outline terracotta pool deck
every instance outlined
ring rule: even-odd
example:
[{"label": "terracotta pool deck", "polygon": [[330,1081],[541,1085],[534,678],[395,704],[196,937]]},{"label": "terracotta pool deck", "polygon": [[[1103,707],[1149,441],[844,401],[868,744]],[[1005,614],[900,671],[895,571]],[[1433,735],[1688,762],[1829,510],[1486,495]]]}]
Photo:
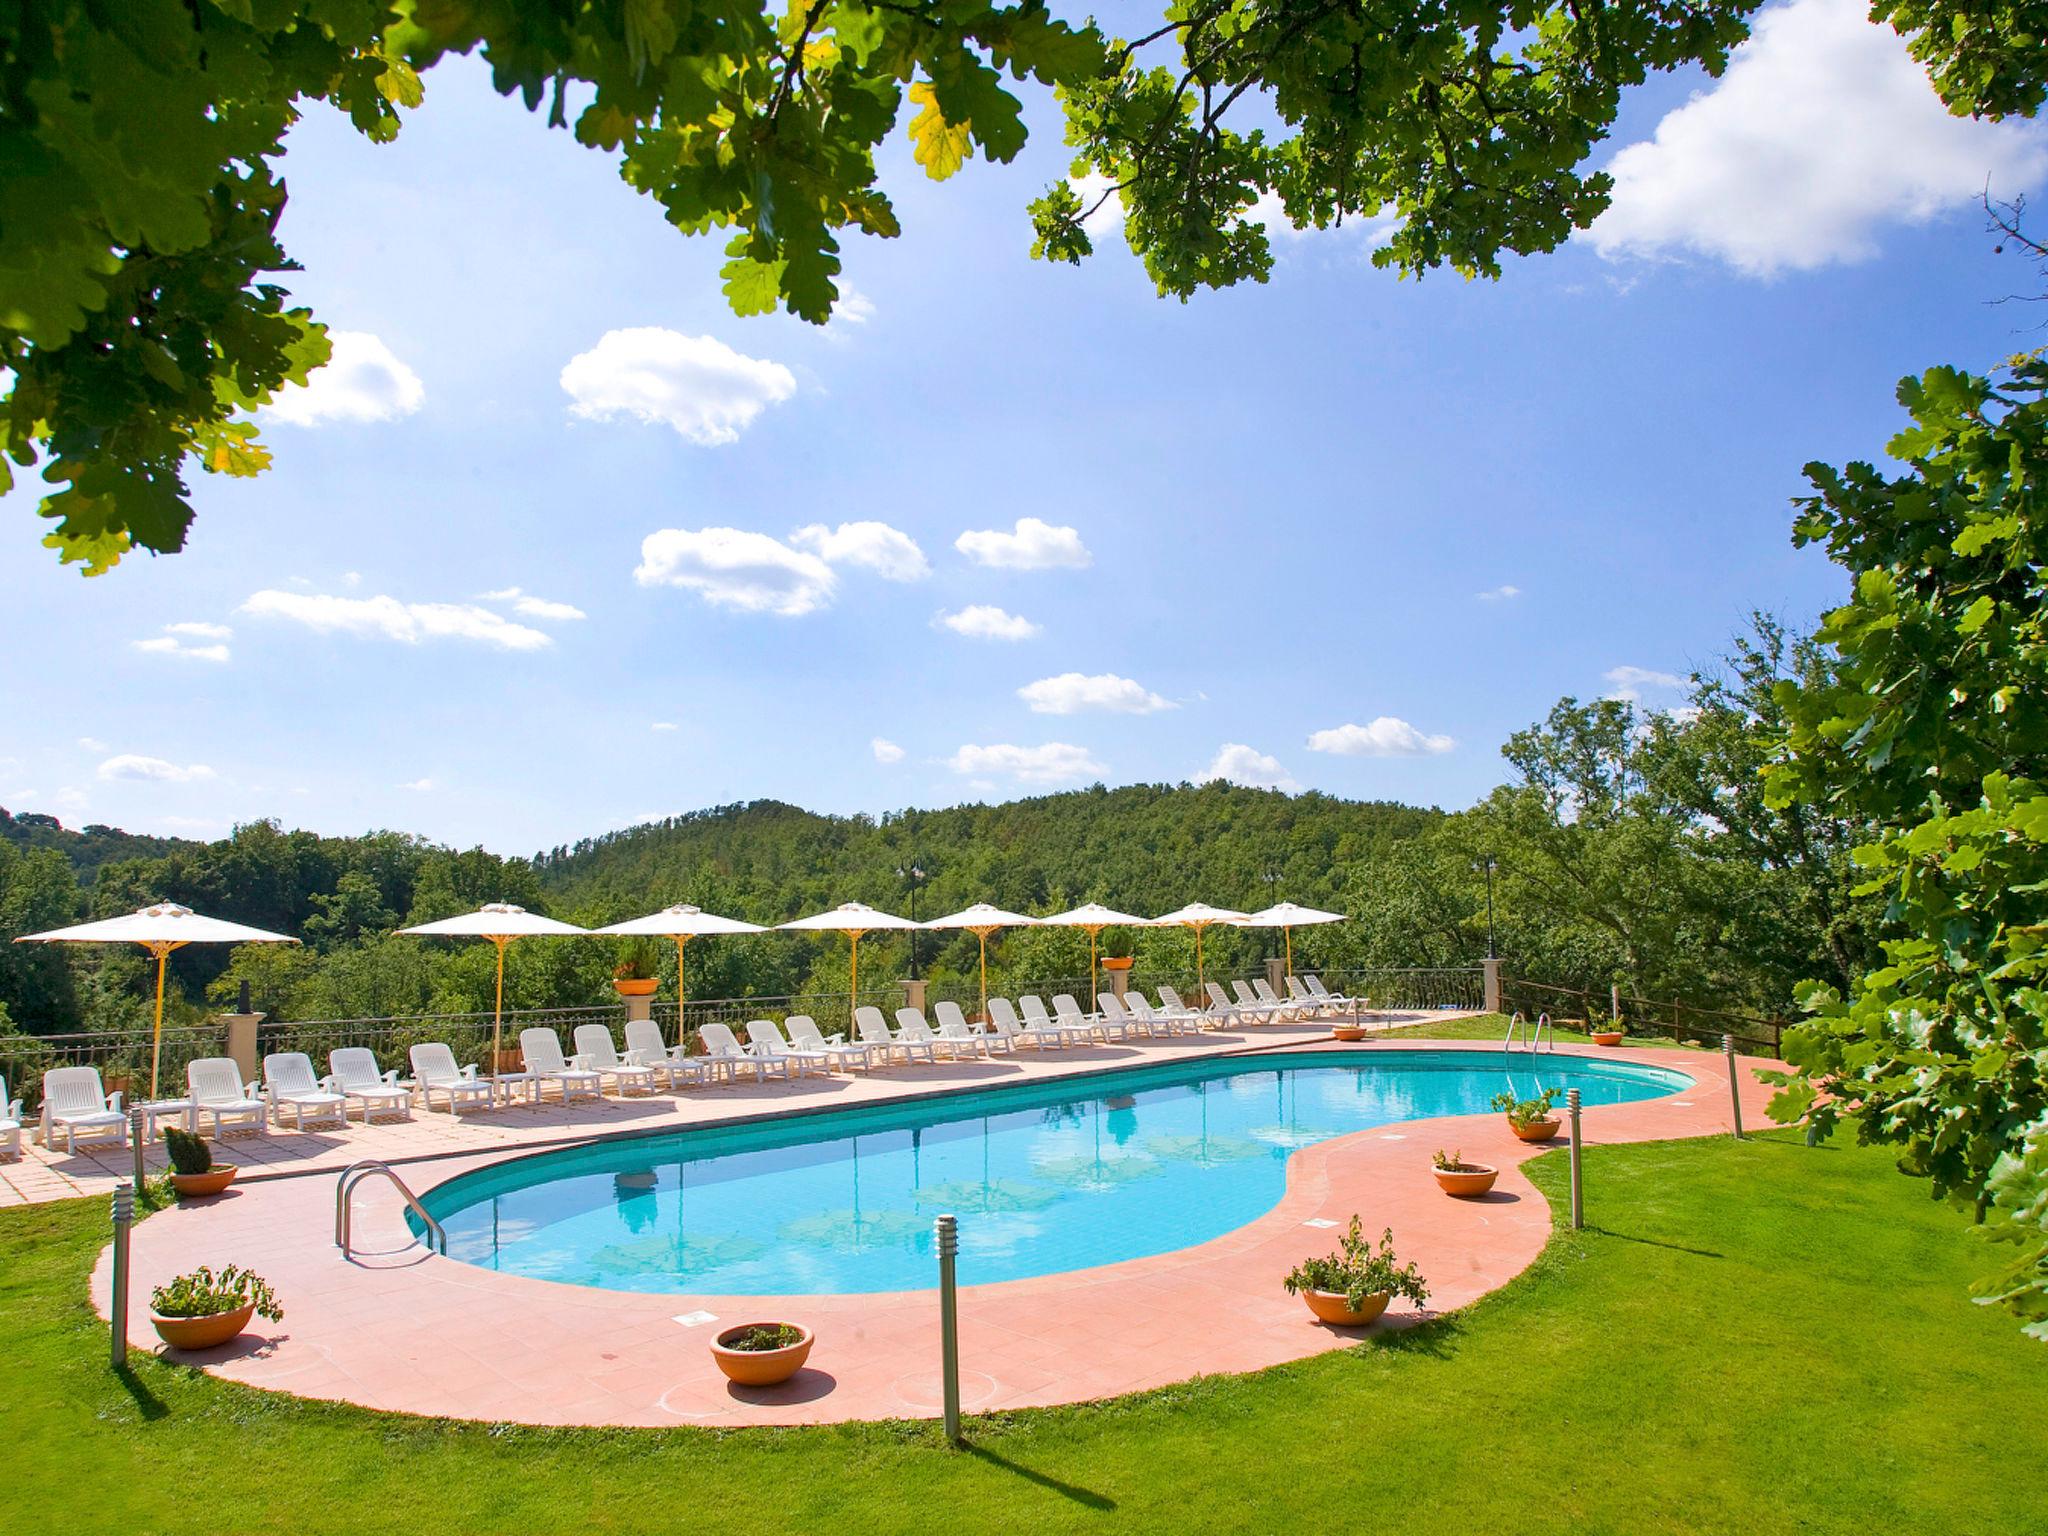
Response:
[{"label": "terracotta pool deck", "polygon": [[[254,1386],[415,1414],[536,1424],[738,1426],[935,1416],[939,1408],[937,1307],[934,1291],[852,1296],[677,1296],[611,1292],[505,1275],[427,1254],[411,1241],[397,1194],[381,1181],[364,1184],[356,1218],[357,1261],[345,1262],[331,1243],[335,1180],[321,1175],[370,1150],[353,1136],[287,1168],[269,1162],[223,1198],[163,1212],[135,1228],[131,1340],[150,1348],[149,1287],[198,1263],[241,1263],[268,1277],[285,1301],[287,1318],[190,1360],[220,1376]],[[1286,1195],[1255,1222],[1194,1248],[1077,1272],[961,1289],[962,1406],[982,1411],[1092,1400],[1211,1374],[1250,1371],[1347,1345],[1375,1331],[1324,1328],[1279,1280],[1301,1258],[1333,1248],[1336,1231],[1356,1210],[1374,1232],[1387,1225],[1432,1284],[1431,1312],[1458,1308],[1505,1283],[1537,1257],[1551,1233],[1551,1212],[1519,1167],[1545,1148],[1521,1143],[1494,1114],[1400,1123],[1309,1146],[1289,1159]],[[572,1123],[560,1107],[501,1112],[501,1141],[486,1147],[422,1143],[404,1176],[422,1190],[523,1147],[773,1112],[896,1099],[1260,1048],[1287,1054],[1330,1044],[1326,1030],[1305,1027],[1069,1052],[998,1074],[978,1064],[906,1070],[791,1089],[667,1095]],[[1721,1056],[1709,1052],[1565,1047],[1557,1053],[1683,1069],[1694,1086],[1661,1098],[1585,1111],[1590,1144],[1696,1136],[1729,1130],[1729,1093]],[[706,1345],[719,1328],[768,1318],[804,1322],[819,1334],[808,1368],[780,1389],[735,1389],[715,1370]],[[1442,1145],[1503,1170],[1490,1198],[1456,1201],[1437,1191],[1428,1159]],[[1772,1063],[1740,1058],[1745,1124],[1762,1127],[1768,1090],[1747,1070]],[[1338,1047],[1368,1057],[1404,1047],[1495,1052],[1492,1043],[1406,1040]],[[92,1282],[96,1306],[108,1307],[109,1265],[104,1254]],[[1377,1326],[1399,1326],[1429,1315],[1404,1307]]]}]

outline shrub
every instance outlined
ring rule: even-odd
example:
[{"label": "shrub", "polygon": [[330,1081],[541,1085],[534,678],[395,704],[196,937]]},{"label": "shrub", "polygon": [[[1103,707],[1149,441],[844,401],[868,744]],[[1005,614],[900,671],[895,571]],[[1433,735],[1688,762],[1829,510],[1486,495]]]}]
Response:
[{"label": "shrub", "polygon": [[269,1284],[252,1272],[231,1265],[217,1275],[205,1266],[153,1289],[150,1305],[159,1316],[180,1318],[213,1316],[253,1304],[257,1315],[272,1321],[281,1320],[284,1314]]},{"label": "shrub", "polygon": [[1554,1088],[1543,1088],[1534,1098],[1518,1099],[1512,1091],[1503,1091],[1491,1101],[1491,1108],[1504,1112],[1512,1125],[1525,1127],[1549,1118],[1560,1090]]},{"label": "shrub", "polygon": [[1416,1264],[1399,1265],[1392,1243],[1391,1228],[1385,1230],[1377,1250],[1363,1237],[1360,1217],[1354,1214],[1337,1252],[1324,1258],[1305,1260],[1285,1277],[1284,1286],[1291,1295],[1307,1290],[1342,1294],[1353,1311],[1361,1310],[1369,1297],[1381,1294],[1404,1297],[1420,1307],[1426,1300],[1429,1292]]},{"label": "shrub", "polygon": [[719,1343],[723,1348],[749,1352],[774,1350],[792,1346],[801,1342],[803,1335],[801,1329],[789,1324],[767,1324],[744,1327],[721,1337]]},{"label": "shrub", "polygon": [[167,1127],[163,1134],[167,1151],[173,1170],[178,1174],[193,1175],[208,1173],[214,1166],[210,1148],[205,1140],[195,1134],[173,1127]]},{"label": "shrub", "polygon": [[1462,1158],[1462,1149],[1447,1153],[1439,1149],[1434,1153],[1433,1164],[1437,1170],[1456,1173],[1484,1171],[1483,1165],[1466,1163]]}]

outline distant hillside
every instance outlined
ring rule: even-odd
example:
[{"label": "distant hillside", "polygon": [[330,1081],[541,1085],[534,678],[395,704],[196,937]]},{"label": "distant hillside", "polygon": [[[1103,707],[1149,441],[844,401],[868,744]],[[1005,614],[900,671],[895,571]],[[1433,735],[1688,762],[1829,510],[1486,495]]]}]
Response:
[{"label": "distant hillside", "polygon": [[15,815],[0,807],[0,837],[23,851],[54,849],[68,860],[81,884],[89,884],[101,865],[114,860],[160,857],[182,847],[198,846],[188,840],[135,834],[101,824],[89,824],[78,830],[66,829],[55,816],[26,812]]}]

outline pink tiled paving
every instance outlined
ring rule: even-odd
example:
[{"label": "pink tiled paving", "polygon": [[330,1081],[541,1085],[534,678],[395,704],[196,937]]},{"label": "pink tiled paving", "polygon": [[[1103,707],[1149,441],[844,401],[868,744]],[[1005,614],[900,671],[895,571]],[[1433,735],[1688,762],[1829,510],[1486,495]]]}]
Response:
[{"label": "pink tiled paving", "polygon": [[[659,1296],[606,1291],[500,1274],[426,1253],[410,1241],[397,1196],[379,1181],[364,1186],[356,1220],[359,1259],[345,1262],[332,1244],[333,1177],[252,1180],[219,1200],[168,1210],[135,1228],[131,1339],[153,1345],[145,1304],[150,1285],[200,1263],[240,1262],[266,1275],[284,1299],[287,1317],[194,1360],[219,1376],[270,1389],[417,1414],[540,1424],[735,1426],[934,1416],[939,1410],[937,1305],[934,1291],[852,1296]],[[1279,1280],[1300,1258],[1332,1248],[1335,1232],[1305,1225],[1363,1214],[1370,1229],[1392,1226],[1401,1253],[1418,1261],[1432,1288],[1431,1308],[1454,1309],[1503,1284],[1533,1261],[1549,1236],[1551,1214],[1518,1165],[1544,1149],[1515,1140],[1498,1114],[1402,1123],[1309,1146],[1290,1158],[1285,1196],[1258,1220],[1198,1247],[1087,1270],[961,1289],[962,1406],[973,1412],[1104,1398],[1208,1374],[1249,1371],[1344,1346],[1373,1331],[1325,1328]],[[1591,1144],[1696,1136],[1730,1129],[1729,1089],[1719,1055],[1634,1048],[1567,1051],[1685,1070],[1694,1086],[1661,1098],[1585,1110],[1585,1136]],[[803,1322],[819,1336],[806,1371],[779,1389],[736,1389],[717,1372],[706,1346],[720,1328],[763,1319]],[[1430,1173],[1429,1152],[1447,1144],[1503,1170],[1493,1195],[1477,1202],[1444,1197]],[[403,1171],[420,1190],[506,1155],[499,1149],[413,1163]],[[1739,1058],[1745,1124],[1761,1127],[1768,1093],[1750,1070],[1775,1064]],[[1098,1053],[1096,1071],[1164,1054],[1164,1044]],[[930,1077],[902,1071],[894,1083],[905,1095],[931,1091]],[[104,1255],[92,1283],[97,1306],[108,1306],[109,1267]],[[1378,1327],[1407,1324],[1422,1316],[1400,1303]],[[1494,1050],[1489,1042],[1428,1042],[1428,1049]],[[988,1087],[982,1076],[952,1090]]]}]

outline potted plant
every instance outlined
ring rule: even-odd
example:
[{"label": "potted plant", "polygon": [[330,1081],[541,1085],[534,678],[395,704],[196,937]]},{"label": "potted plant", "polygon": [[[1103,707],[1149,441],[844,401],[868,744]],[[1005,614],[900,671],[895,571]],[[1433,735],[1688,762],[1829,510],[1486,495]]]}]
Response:
[{"label": "potted plant", "polygon": [[613,984],[620,997],[642,997],[652,995],[657,989],[659,984],[648,948],[644,944],[636,942],[628,945],[623,961],[613,971]]},{"label": "potted plant", "polygon": [[1433,1171],[1440,1188],[1448,1195],[1461,1198],[1471,1198],[1483,1195],[1491,1191],[1499,1172],[1494,1166],[1463,1161],[1461,1150],[1446,1153],[1440,1149],[1433,1156]]},{"label": "potted plant", "polygon": [[1625,1020],[1618,1014],[1610,1021],[1596,1014],[1590,1023],[1589,1034],[1593,1044],[1602,1047],[1613,1047],[1621,1045],[1626,1035]]},{"label": "potted plant", "polygon": [[769,1386],[785,1382],[804,1366],[815,1340],[811,1329],[788,1323],[751,1323],[723,1330],[712,1340],[711,1353],[722,1372],[736,1384],[746,1386]]},{"label": "potted plant", "polygon": [[1129,972],[1134,966],[1134,957],[1130,956],[1123,957],[1102,957],[1099,962],[1101,970],[1115,972]]},{"label": "potted plant", "polygon": [[1504,1091],[1491,1100],[1491,1107],[1506,1114],[1511,1130],[1523,1141],[1538,1142],[1550,1139],[1558,1133],[1561,1122],[1551,1111],[1559,1092],[1556,1088],[1543,1088],[1534,1098],[1518,1099],[1512,1091]]},{"label": "potted plant", "polygon": [[233,1182],[238,1170],[234,1164],[215,1165],[208,1143],[198,1136],[175,1127],[167,1127],[164,1132],[164,1140],[172,1171],[170,1180],[179,1199],[213,1196],[222,1192]]},{"label": "potted plant", "polygon": [[151,1322],[165,1343],[182,1350],[202,1350],[224,1344],[242,1332],[253,1314],[277,1322],[284,1314],[269,1284],[251,1272],[231,1265],[218,1275],[205,1266],[155,1288],[151,1296]]},{"label": "potted plant", "polygon": [[1354,1215],[1336,1253],[1323,1258],[1303,1260],[1283,1281],[1287,1292],[1300,1295],[1318,1320],[1335,1326],[1356,1327],[1368,1325],[1380,1316],[1394,1296],[1404,1296],[1419,1307],[1426,1301],[1429,1291],[1415,1264],[1399,1265],[1390,1228],[1384,1231],[1377,1250],[1363,1236],[1360,1216]]}]

